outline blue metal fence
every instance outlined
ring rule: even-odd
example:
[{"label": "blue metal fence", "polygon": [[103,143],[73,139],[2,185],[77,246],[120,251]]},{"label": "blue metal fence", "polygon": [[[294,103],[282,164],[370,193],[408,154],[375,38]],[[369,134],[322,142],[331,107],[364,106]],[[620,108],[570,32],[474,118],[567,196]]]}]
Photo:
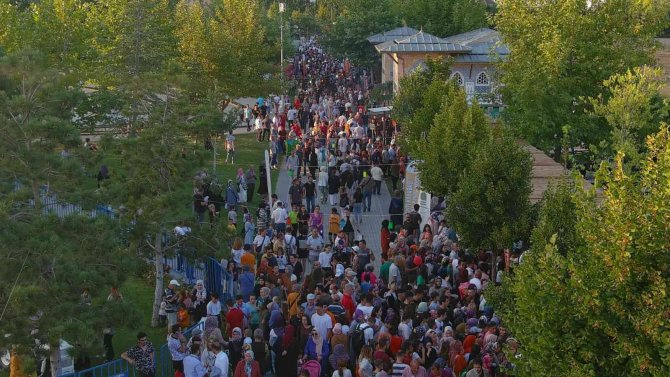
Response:
[{"label": "blue metal fence", "polygon": [[210,257],[209,257],[205,263],[206,267],[206,276],[205,281],[206,287],[208,292],[212,293],[216,293],[220,298],[224,297],[223,294],[223,270],[220,263],[216,260]]},{"label": "blue metal fence", "polygon": [[197,280],[201,280],[206,281],[207,272],[205,263],[200,262],[196,260],[194,261],[187,258],[179,254],[175,254],[169,257],[164,257],[164,264],[170,267],[170,270],[181,274],[184,281],[190,285],[194,285]]},{"label": "blue metal fence", "polygon": [[[126,361],[120,358],[110,362],[76,372],[62,375],[58,377],[138,377],[137,371]],[[157,348],[155,354],[156,377],[170,377],[174,376],[174,371],[172,367],[172,359],[166,343]],[[199,322],[183,332],[184,336],[189,338],[193,330],[197,328],[204,330],[204,322]]]}]

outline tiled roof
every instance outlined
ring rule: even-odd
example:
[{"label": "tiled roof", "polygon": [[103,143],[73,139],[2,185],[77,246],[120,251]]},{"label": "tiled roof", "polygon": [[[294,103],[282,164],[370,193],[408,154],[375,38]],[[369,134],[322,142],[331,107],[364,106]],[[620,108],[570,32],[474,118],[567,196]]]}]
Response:
[{"label": "tiled roof", "polygon": [[402,39],[395,39],[376,46],[374,47],[380,52],[469,52],[471,48],[457,43],[453,43],[424,32],[420,30],[418,33]]},{"label": "tiled roof", "polygon": [[404,26],[392,30],[376,34],[367,38],[368,41],[373,44],[377,44],[389,41],[396,39],[413,35],[420,31],[410,27]]}]

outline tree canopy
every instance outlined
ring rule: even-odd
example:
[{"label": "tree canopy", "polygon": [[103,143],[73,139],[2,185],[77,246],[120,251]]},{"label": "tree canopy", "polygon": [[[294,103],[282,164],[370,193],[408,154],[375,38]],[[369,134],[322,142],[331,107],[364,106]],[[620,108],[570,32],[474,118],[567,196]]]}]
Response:
[{"label": "tree canopy", "polygon": [[498,2],[498,12],[493,19],[511,53],[501,67],[504,99],[508,107],[504,113],[508,123],[532,144],[546,150],[554,150],[557,155],[561,152],[561,129],[569,124],[577,142],[593,146],[608,138],[608,130],[601,121],[591,117],[584,111],[586,104],[580,99],[595,96],[602,92],[602,82],[614,74],[652,61],[655,43],[653,39],[666,24],[670,5],[667,1],[657,0],[640,2],[627,0],[605,1],[570,0],[557,2],[550,0],[530,1],[522,0],[504,0]]},{"label": "tree canopy", "polygon": [[670,244],[667,227],[670,209],[667,205],[669,181],[666,173],[670,168],[670,135],[665,124],[660,132],[647,139],[648,154],[641,162],[639,173],[626,174],[620,153],[612,169],[601,169],[598,180],[604,187],[602,203],[598,206],[592,196],[576,191],[571,199],[575,205],[575,233],[556,230],[554,234],[536,227],[533,246],[524,256],[523,261],[504,283],[508,285],[515,303],[513,307],[505,306],[502,315],[510,330],[520,342],[523,358],[515,360],[520,375],[551,376],[558,374],[571,376],[586,375],[611,376],[641,375],[662,376],[670,373],[670,364],[664,350],[669,347],[667,317],[670,310],[667,294],[668,273],[670,261],[667,251]]}]

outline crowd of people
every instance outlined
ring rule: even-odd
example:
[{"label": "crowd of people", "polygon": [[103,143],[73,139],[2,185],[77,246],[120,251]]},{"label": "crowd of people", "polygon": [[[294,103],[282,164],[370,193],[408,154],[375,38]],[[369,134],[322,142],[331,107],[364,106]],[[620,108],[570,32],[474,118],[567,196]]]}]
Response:
[{"label": "crowd of people", "polygon": [[[518,347],[481,293],[488,284],[498,284],[509,265],[505,260],[493,260],[489,252],[462,250],[456,233],[439,215],[445,204],[440,198],[433,201],[435,215],[423,220],[417,207],[405,212],[399,187],[408,158],[395,142],[399,126],[389,117],[367,115],[368,74],[326,54],[312,38],[303,43],[293,61],[293,78],[299,90],[292,101],[272,96],[244,109],[243,118],[248,128],[255,128],[259,142],[269,142],[272,168],[285,169],[291,183],[286,194],[268,196],[264,177],[257,178],[253,167],[238,172],[237,181],[229,180],[224,202],[234,212],[243,190],[244,199],[250,203],[255,192],[263,198],[255,210],[244,209],[243,236],[233,239],[231,257],[223,260],[222,297],[205,289],[202,280],[190,291],[179,293],[179,281],[171,281],[165,292],[165,312],[170,333],[168,341],[175,371],[188,377],[218,376],[257,377],[268,375],[316,377],[445,377],[506,376],[514,374],[513,357]],[[143,376],[153,376],[147,359],[154,349],[140,332],[137,346],[123,354]],[[390,177],[393,196],[387,212],[372,213],[372,204],[381,193],[386,177]],[[365,220],[379,222],[379,240],[373,244],[356,231]],[[196,212],[202,223],[207,205],[206,192],[196,192]],[[194,330],[189,339],[180,333],[185,325],[204,321],[204,331]]]}]

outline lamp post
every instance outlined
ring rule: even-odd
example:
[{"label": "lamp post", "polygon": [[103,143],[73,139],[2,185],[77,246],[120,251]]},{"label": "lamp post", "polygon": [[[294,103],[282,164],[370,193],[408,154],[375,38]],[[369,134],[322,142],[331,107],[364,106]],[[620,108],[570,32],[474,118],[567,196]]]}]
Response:
[{"label": "lamp post", "polygon": [[280,67],[281,71],[280,75],[282,96],[284,95],[284,63],[283,46],[284,48],[283,41],[283,14],[285,11],[285,5],[284,1],[279,3],[280,26]]}]

